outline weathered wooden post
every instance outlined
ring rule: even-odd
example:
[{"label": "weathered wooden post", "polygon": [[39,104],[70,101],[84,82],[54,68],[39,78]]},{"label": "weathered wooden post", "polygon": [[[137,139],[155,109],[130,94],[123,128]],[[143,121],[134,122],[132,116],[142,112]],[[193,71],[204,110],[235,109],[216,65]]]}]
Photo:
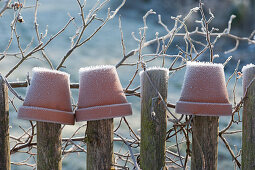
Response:
[{"label": "weathered wooden post", "polygon": [[194,170],[199,170],[203,169],[210,170],[217,170],[218,152],[218,143],[219,117],[217,116],[195,116],[193,117],[192,126],[192,150],[191,169]]},{"label": "weathered wooden post", "polygon": [[146,170],[158,170],[165,169],[165,153],[166,145],[165,141],[166,137],[166,108],[159,96],[159,92],[165,103],[166,102],[167,96],[168,81],[169,73],[167,69],[161,68],[154,68],[148,69],[140,73],[141,79],[141,138],[140,155],[141,169]]},{"label": "weathered wooden post", "polygon": [[106,120],[102,120],[88,121],[87,124],[86,137],[87,149],[87,170],[110,170],[114,162],[113,155],[113,119],[104,119]]},{"label": "weathered wooden post", "polygon": [[37,122],[37,169],[40,170],[61,170],[62,168],[62,163],[61,158],[62,154],[61,149],[61,124],[50,123],[44,122]]},{"label": "weathered wooden post", "polygon": [[0,74],[0,86],[1,84],[0,91],[0,170],[9,170],[11,169],[10,162],[10,153],[9,134],[9,114],[8,95],[8,90],[7,86],[4,81],[2,76]]},{"label": "weathered wooden post", "polygon": [[255,169],[255,80],[254,82],[255,76],[255,65],[251,64],[250,65],[244,66],[242,70],[243,74],[243,87],[244,101],[242,117],[242,163],[241,165],[243,170],[250,169]]}]

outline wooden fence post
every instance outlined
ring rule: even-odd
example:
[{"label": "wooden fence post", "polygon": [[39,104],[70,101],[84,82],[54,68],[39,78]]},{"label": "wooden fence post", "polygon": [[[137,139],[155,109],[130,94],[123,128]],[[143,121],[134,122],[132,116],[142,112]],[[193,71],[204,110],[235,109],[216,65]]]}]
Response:
[{"label": "wooden fence post", "polygon": [[8,90],[7,86],[4,81],[2,76],[0,74],[0,85],[1,83],[0,92],[0,170],[9,170],[11,169],[10,160],[10,153],[9,134],[9,114],[8,95]]},{"label": "wooden fence post", "polygon": [[87,170],[110,170],[114,162],[113,157],[113,119],[107,119],[103,120],[87,121],[86,137],[85,141],[87,144]]},{"label": "wooden fence post", "polygon": [[194,170],[217,170],[218,152],[218,142],[219,134],[218,136],[219,126],[219,117],[217,116],[194,116],[192,122],[192,150],[191,165],[191,169]]},{"label": "wooden fence post", "polygon": [[141,73],[141,138],[140,155],[141,169],[146,170],[158,170],[165,169],[165,157],[166,141],[165,143],[166,137],[166,110],[165,106],[160,99],[158,92],[166,103],[167,98],[168,78],[168,73],[169,73],[167,69],[160,69],[154,68],[156,69],[149,69]]},{"label": "wooden fence post", "polygon": [[246,68],[249,70],[243,71],[243,82],[244,96],[247,88],[247,91],[246,96],[244,99],[243,111],[242,116],[242,163],[241,165],[243,170],[250,169],[255,169],[255,81],[253,81],[255,77],[255,67],[250,67],[252,68]]},{"label": "wooden fence post", "polygon": [[61,153],[61,124],[50,123],[44,122],[37,122],[37,170],[61,170],[62,168]]}]

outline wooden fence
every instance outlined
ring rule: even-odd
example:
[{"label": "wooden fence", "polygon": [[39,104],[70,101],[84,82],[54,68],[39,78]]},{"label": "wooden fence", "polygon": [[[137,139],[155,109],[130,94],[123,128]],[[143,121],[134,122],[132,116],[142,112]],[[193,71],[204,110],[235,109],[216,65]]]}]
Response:
[{"label": "wooden fence", "polygon": [[[167,120],[165,103],[167,98],[167,82],[168,78],[163,70],[156,70],[146,74],[141,83],[141,125],[140,168],[145,170],[150,169],[160,170],[165,169],[166,151],[166,124]],[[217,169],[218,141],[219,132],[218,125],[218,117],[194,117],[192,125],[193,129],[192,150],[191,156],[192,162],[191,170],[212,169]],[[113,169],[114,160],[113,157],[113,119],[106,119],[108,120],[88,121],[85,142],[87,145],[87,169],[92,170]],[[37,170],[58,170],[62,169],[61,154],[61,125],[52,123],[37,122]],[[254,139],[255,129],[255,86],[252,82],[244,99],[243,124],[243,133],[244,131],[242,159],[242,166],[254,169],[255,151]],[[3,77],[0,77],[0,145],[0,170],[11,170],[10,161],[9,125],[8,89]],[[9,83],[13,88],[18,87],[27,87],[26,81],[22,83]],[[78,88],[80,84],[71,84],[71,88]],[[135,168],[140,169],[136,161]],[[151,114],[156,111],[156,114]]]}]

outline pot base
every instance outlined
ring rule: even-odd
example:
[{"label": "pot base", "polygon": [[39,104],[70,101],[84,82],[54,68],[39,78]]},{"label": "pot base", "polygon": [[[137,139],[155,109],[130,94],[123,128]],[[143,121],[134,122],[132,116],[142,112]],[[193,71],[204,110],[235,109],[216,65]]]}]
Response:
[{"label": "pot base", "polygon": [[176,113],[177,113],[189,115],[210,116],[228,116],[232,115],[232,105],[228,103],[206,103],[190,102],[178,101],[176,104],[176,109],[175,107]]},{"label": "pot base", "polygon": [[76,113],[76,120],[77,122],[82,121],[101,120],[104,119],[108,119],[117,117],[121,117],[125,116],[132,115],[132,112],[131,103],[126,103],[122,104],[119,104],[107,105],[91,107],[87,108],[77,109],[75,115]]},{"label": "pot base", "polygon": [[71,112],[57,110],[44,108],[27,106],[22,106],[19,108],[18,117],[20,119],[29,120],[46,122],[53,123],[65,124],[70,125],[74,125],[74,114]]}]

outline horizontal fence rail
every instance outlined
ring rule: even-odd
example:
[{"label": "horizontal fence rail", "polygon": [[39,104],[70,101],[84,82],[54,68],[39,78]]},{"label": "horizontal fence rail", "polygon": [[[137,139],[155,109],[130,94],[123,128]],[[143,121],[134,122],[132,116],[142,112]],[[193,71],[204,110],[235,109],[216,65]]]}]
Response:
[{"label": "horizontal fence rail", "polygon": [[[26,81],[19,81],[17,82],[9,82],[10,87],[15,88],[19,88],[26,87],[28,86],[28,82]],[[131,90],[123,89],[124,93],[126,93],[126,95],[133,95],[139,97],[140,97],[140,93],[136,92],[136,90]],[[79,87],[79,83],[70,83],[70,88],[73,89],[78,89]],[[175,104],[169,103],[168,101],[167,106],[167,107],[174,108],[175,108]]]}]

